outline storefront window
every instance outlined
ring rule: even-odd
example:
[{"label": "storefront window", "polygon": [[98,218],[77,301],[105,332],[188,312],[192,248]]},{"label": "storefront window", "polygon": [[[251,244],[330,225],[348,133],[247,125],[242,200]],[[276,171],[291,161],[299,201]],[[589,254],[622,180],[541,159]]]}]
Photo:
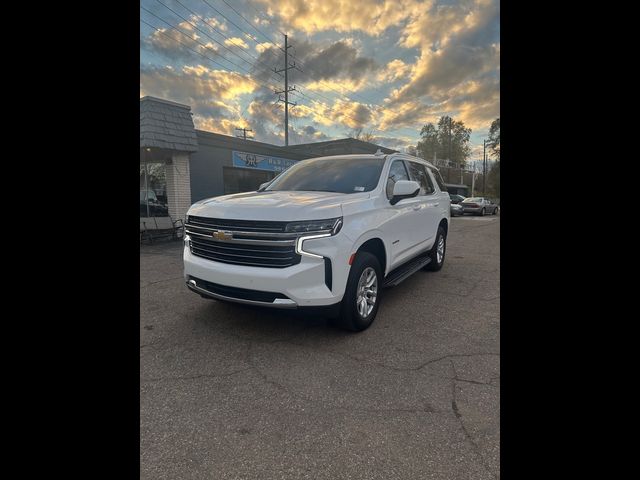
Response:
[{"label": "storefront window", "polygon": [[153,217],[168,216],[168,206],[166,188],[166,165],[163,163],[157,163],[140,163],[140,217]]},{"label": "storefront window", "polygon": [[253,170],[245,168],[223,167],[224,194],[255,191],[259,188],[259,185],[272,179],[276,176],[278,172],[263,170]]}]

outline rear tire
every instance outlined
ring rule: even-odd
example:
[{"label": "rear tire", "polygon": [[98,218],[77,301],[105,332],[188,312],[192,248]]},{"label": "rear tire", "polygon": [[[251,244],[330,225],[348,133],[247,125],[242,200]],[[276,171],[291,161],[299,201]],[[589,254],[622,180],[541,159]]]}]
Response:
[{"label": "rear tire", "polygon": [[481,216],[485,216],[485,208],[483,207],[479,215]]},{"label": "rear tire", "polygon": [[366,330],[374,321],[379,307],[382,289],[383,278],[380,263],[376,257],[368,252],[358,252],[351,267],[345,292],[340,308],[340,315],[335,323],[342,328],[356,332]]},{"label": "rear tire", "polygon": [[443,227],[440,226],[437,231],[436,240],[428,255],[431,259],[430,263],[424,267],[424,270],[431,271],[439,271],[442,267],[444,263],[446,252],[446,233]]}]

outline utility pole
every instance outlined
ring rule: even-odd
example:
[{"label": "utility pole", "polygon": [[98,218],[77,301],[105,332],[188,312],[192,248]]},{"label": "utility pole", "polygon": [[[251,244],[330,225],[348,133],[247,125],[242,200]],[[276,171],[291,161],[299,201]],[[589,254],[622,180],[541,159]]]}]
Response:
[{"label": "utility pole", "polygon": [[474,197],[475,195],[475,183],[477,166],[477,162],[474,161],[473,163],[472,180],[472,195],[470,196]]},{"label": "utility pole", "polygon": [[[242,128],[235,128],[235,130],[238,130],[243,132],[243,134],[241,135],[236,135],[236,137],[241,138],[245,139],[246,141],[247,137],[247,132],[252,132],[252,129]],[[255,137],[251,136],[249,137],[248,138],[251,139]]]},{"label": "utility pole", "polygon": [[451,164],[452,162],[452,119],[449,115],[449,160]]},{"label": "utility pole", "polygon": [[[284,52],[284,68],[279,70],[274,68],[274,72],[277,74],[284,72],[285,85],[284,90],[279,91],[275,91],[275,94],[280,95],[278,101],[282,101],[285,105],[285,146],[289,146],[288,135],[288,109],[289,105],[297,106],[297,102],[289,102],[289,92],[296,90],[295,86],[289,89],[288,78],[288,70],[293,69],[300,69],[293,63],[289,63],[288,58],[289,57],[288,50],[292,46],[288,44],[288,35],[284,34],[284,49],[280,49]],[[284,100],[281,95],[281,94],[284,94]]]},{"label": "utility pole", "polygon": [[487,141],[486,138],[483,142],[483,198],[486,194],[486,166],[487,168],[486,145]]}]

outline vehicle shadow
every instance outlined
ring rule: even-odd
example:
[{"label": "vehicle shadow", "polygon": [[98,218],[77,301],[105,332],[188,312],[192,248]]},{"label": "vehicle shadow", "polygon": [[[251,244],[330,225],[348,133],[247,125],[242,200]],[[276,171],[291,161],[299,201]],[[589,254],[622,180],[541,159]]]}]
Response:
[{"label": "vehicle shadow", "polygon": [[211,303],[199,311],[195,319],[198,324],[203,327],[212,335],[216,336],[220,334],[227,335],[251,341],[270,342],[276,342],[290,340],[302,334],[322,342],[333,339],[348,337],[355,334],[338,327],[332,320],[325,315],[284,309],[272,309],[261,307],[214,300],[210,300]]}]

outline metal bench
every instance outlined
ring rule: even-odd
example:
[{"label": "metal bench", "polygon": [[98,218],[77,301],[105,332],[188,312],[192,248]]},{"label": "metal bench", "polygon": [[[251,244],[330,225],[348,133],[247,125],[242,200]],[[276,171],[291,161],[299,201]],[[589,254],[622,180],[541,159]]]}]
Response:
[{"label": "metal bench", "polygon": [[173,220],[170,216],[164,217],[140,217],[140,240],[141,244],[145,239],[151,245],[155,239],[169,237],[173,240],[177,240],[184,237],[184,223],[182,219]]}]

